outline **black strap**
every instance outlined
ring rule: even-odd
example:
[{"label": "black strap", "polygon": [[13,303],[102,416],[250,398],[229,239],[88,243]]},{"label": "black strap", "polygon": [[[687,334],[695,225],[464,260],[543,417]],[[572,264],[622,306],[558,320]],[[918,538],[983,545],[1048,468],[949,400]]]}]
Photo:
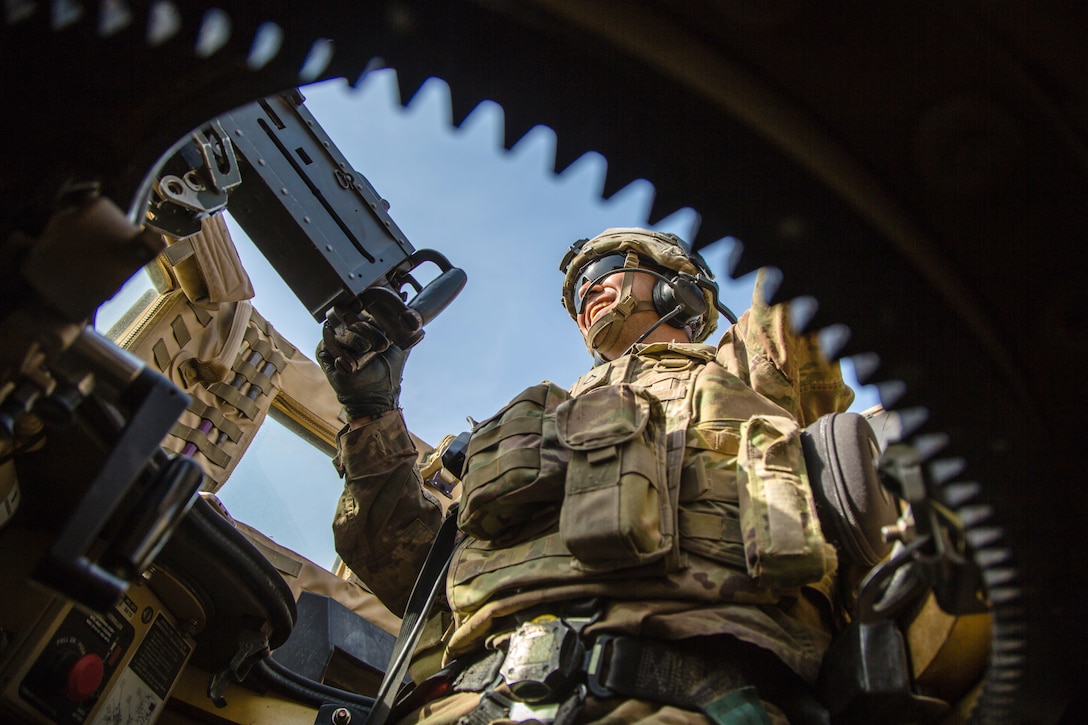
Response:
[{"label": "black strap", "polygon": [[398,637],[393,649],[390,662],[365,725],[383,725],[389,714],[400,685],[403,681],[416,646],[426,623],[426,617],[445,579],[452,557],[457,529],[456,502],[449,510],[432,545],[409,598]]},{"label": "black strap", "polygon": [[682,651],[659,641],[641,640],[627,636],[614,637],[606,635],[597,639],[604,658],[599,671],[591,673],[591,680],[596,679],[594,690],[602,686],[611,692],[631,696],[639,696],[665,703],[690,709],[698,709],[703,705],[749,685],[747,678],[729,662],[708,654]]},{"label": "black strap", "polygon": [[718,724],[766,723],[768,716],[760,700],[772,702],[785,713],[789,721],[827,725],[830,721],[828,712],[802,680],[769,651],[727,638],[706,638],[703,644],[680,647],[677,643],[648,640],[605,634],[597,637],[593,653],[587,665],[587,683],[591,692],[601,698],[618,694],[653,700],[703,712]]}]

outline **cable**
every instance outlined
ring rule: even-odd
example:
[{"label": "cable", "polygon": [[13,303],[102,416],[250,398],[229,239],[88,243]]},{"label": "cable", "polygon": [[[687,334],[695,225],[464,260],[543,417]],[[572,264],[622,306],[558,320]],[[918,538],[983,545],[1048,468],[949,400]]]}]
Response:
[{"label": "cable", "polygon": [[370,709],[374,703],[373,698],[337,688],[307,678],[289,669],[271,657],[265,657],[254,665],[253,672],[265,684],[270,688],[306,704],[317,706],[328,704],[345,705]]},{"label": "cable", "polygon": [[677,305],[672,311],[661,317],[651,325],[626,350],[621,357],[630,353],[634,346],[640,343],[654,331],[663,324],[680,314],[684,310],[683,305]]}]

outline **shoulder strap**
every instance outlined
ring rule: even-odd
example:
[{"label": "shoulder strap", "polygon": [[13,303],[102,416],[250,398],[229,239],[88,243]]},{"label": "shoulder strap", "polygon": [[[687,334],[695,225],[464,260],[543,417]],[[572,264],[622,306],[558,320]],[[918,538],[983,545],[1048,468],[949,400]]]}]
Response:
[{"label": "shoulder strap", "polygon": [[392,704],[408,670],[412,655],[424,628],[427,616],[446,577],[452,556],[457,530],[457,505],[455,502],[450,508],[433,543],[411,593],[388,667],[365,725],[383,725],[391,710]]}]

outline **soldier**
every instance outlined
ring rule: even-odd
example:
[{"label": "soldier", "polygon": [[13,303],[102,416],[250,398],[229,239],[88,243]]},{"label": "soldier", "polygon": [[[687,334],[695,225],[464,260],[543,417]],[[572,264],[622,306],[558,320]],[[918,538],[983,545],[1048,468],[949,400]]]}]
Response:
[{"label": "soldier", "polygon": [[[820,722],[827,717],[809,693],[835,625],[835,551],[822,537],[802,458],[798,431],[824,413],[845,411],[854,397],[836,365],[825,362],[812,340],[790,333],[785,305],[770,307],[763,302],[767,273],[759,273],[752,308],[713,346],[702,344],[714,330],[721,307],[711,271],[676,236],[640,229],[611,229],[574,245],[563,259],[563,302],[597,364],[567,392],[546,381],[523,392],[493,417],[474,427],[465,462],[458,522],[460,539],[445,587],[451,626],[442,634],[444,695],[397,715],[405,721],[484,723],[502,719],[553,722]],[[336,371],[327,348],[317,352],[351,421],[339,437],[335,464],[347,483],[333,522],[337,549],[347,565],[395,612],[401,612],[440,521],[440,506],[422,486],[412,445],[397,404],[404,353],[392,346],[351,377]],[[366,347],[381,334],[363,325],[337,338],[344,347]]]}]

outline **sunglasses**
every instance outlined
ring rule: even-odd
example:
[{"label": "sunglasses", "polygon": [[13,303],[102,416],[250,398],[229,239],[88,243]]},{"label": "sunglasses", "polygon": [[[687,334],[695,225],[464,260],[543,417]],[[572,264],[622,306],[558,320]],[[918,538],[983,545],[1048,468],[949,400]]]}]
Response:
[{"label": "sunglasses", "polygon": [[[591,286],[597,284],[612,273],[624,270],[627,260],[627,253],[610,253],[594,259],[581,268],[577,275],[577,281],[573,288],[575,313],[581,313],[588,291],[587,285]],[[653,270],[657,266],[646,263],[643,258],[639,257],[640,267],[629,267],[625,269],[634,269],[645,268]]]}]

